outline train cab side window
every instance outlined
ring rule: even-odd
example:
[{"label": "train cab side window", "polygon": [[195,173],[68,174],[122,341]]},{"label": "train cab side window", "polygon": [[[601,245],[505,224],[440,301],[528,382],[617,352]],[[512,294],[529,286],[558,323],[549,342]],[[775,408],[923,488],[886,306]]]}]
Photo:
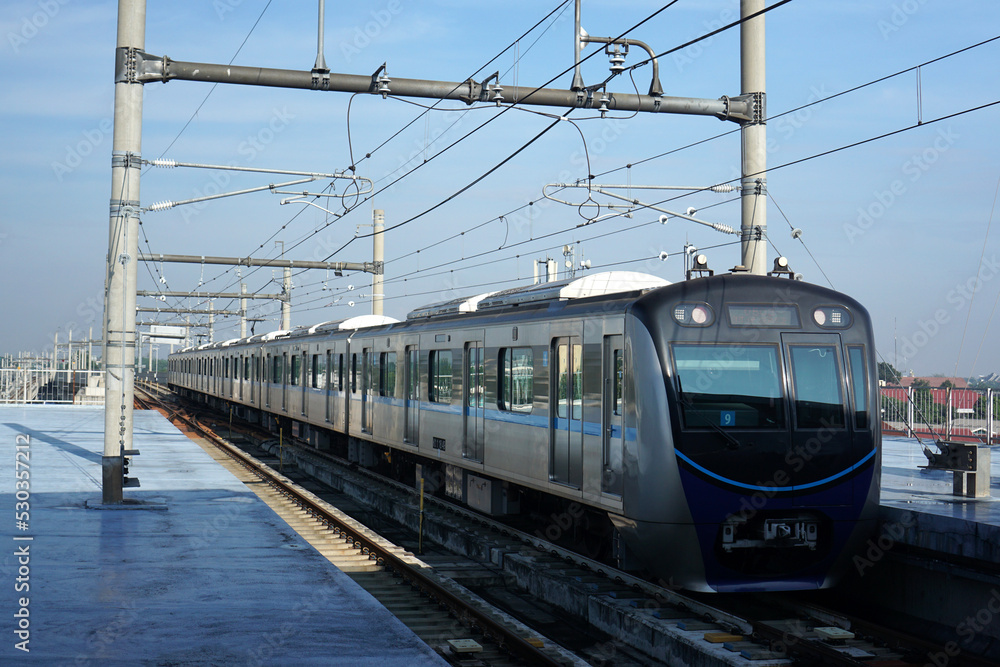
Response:
[{"label": "train cab side window", "polygon": [[794,345],[789,347],[795,396],[795,407],[797,428],[813,429],[826,428],[841,428],[845,427],[844,412],[844,404],[837,350],[839,346],[827,345]]},{"label": "train cab side window", "polygon": [[855,427],[859,429],[865,429],[869,428],[867,369],[865,351],[864,346],[848,346],[848,353],[851,377],[851,383],[854,405]]},{"label": "train cab side window", "polygon": [[428,375],[429,381],[428,394],[430,402],[445,403],[450,403],[452,398],[452,352],[448,350],[431,350],[429,358],[429,371]]},{"label": "train cab side window", "polygon": [[527,347],[520,348],[505,348],[500,350],[500,364],[501,372],[498,378],[498,406],[500,410],[527,414],[531,412],[533,405],[533,384],[534,374],[532,349]]}]

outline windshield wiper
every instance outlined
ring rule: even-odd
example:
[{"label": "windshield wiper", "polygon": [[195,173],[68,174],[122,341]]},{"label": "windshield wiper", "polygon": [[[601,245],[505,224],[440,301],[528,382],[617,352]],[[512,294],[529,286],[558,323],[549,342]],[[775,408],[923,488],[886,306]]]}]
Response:
[{"label": "windshield wiper", "polygon": [[734,450],[742,447],[740,441],[716,424],[711,421],[704,415],[697,411],[694,405],[684,394],[680,375],[678,374],[677,379],[678,397],[682,404],[688,408],[690,412],[685,411],[685,417],[692,413],[701,421],[720,435],[728,442],[727,447]]}]

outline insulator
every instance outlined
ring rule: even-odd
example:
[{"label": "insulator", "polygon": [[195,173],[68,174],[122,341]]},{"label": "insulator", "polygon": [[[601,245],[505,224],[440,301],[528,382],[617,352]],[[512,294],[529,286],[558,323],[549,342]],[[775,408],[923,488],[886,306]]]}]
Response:
[{"label": "insulator", "polygon": [[389,84],[391,80],[387,75],[383,74],[377,79],[378,85],[377,92],[381,94],[384,99],[390,94]]},{"label": "insulator", "polygon": [[725,193],[732,192],[738,189],[737,185],[729,184],[723,184],[719,185],[711,186],[710,190],[717,193]]},{"label": "insulator", "polygon": [[167,210],[173,207],[175,203],[171,201],[164,201],[162,202],[154,203],[147,209],[150,211],[158,211]]},{"label": "insulator", "polygon": [[739,234],[733,227],[722,223],[713,223],[712,226],[715,229],[720,232],[728,234]]},{"label": "insulator", "polygon": [[177,166],[176,160],[170,159],[154,159],[150,164],[155,167],[172,168]]}]

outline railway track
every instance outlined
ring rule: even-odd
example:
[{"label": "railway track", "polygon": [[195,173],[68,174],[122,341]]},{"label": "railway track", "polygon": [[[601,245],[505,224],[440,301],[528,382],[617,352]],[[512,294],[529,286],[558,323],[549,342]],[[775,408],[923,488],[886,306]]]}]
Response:
[{"label": "railway track", "polygon": [[318,551],[365,589],[443,657],[454,664],[493,665],[562,665],[585,664],[566,651],[546,640],[455,583],[437,575],[414,555],[391,543],[264,463],[223,439],[194,415],[167,405],[143,388],[136,388],[136,405],[141,409],[158,409],[190,436],[195,435],[210,446],[210,455],[239,478]]},{"label": "railway track", "polygon": [[[729,605],[722,596],[710,603],[636,577],[557,546],[545,540],[433,497],[427,499],[423,518],[433,534],[435,525],[452,547],[459,542],[475,546],[464,551],[494,565],[501,565],[532,597],[543,599],[614,637],[585,653],[590,664],[625,664],[635,652],[669,664],[686,662],[688,653],[709,654],[718,660],[702,664],[763,665],[924,665],[943,648],[860,619],[785,596],[754,597],[750,612],[743,604]],[[412,488],[355,467],[315,449],[286,443],[281,456],[294,459],[298,468],[347,493],[367,488],[368,504],[378,505],[396,521],[415,528],[420,518]],[[969,656],[961,656],[948,664],[975,667],[992,663]],[[246,437],[267,440],[271,434],[236,426]],[[607,619],[616,612],[629,618],[616,624]],[[632,627],[633,635],[624,637],[616,628]],[[489,590],[477,591],[489,598]]]}]

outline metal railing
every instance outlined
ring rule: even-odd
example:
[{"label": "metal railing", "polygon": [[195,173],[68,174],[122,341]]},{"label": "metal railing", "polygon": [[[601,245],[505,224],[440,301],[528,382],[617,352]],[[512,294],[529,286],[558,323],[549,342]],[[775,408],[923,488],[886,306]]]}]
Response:
[{"label": "metal railing", "polygon": [[1000,393],[990,389],[986,390],[883,387],[880,393],[880,405],[884,432],[904,434],[908,437],[926,437],[935,439],[979,441],[996,444],[1000,443]]},{"label": "metal railing", "polygon": [[0,369],[0,404],[59,404],[104,405],[104,380],[103,371],[35,369],[6,369]]}]

